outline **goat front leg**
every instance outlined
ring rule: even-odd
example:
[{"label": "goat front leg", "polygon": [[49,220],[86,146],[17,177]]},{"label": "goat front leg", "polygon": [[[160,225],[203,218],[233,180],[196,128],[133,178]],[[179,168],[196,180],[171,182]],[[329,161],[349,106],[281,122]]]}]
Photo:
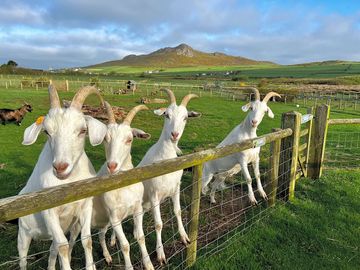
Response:
[{"label": "goat front leg", "polygon": [[155,193],[155,198],[152,198],[152,210],[155,223],[155,227],[157,240],[156,245],[157,259],[158,261],[161,265],[166,264],[166,258],[163,247],[161,234],[163,225],[161,217],[160,206],[160,202],[158,199],[157,195]]},{"label": "goat front leg", "polygon": [[93,204],[92,198],[86,198],[83,207],[82,212],[79,219],[81,227],[81,240],[84,251],[85,252],[86,270],[95,270],[96,268],[93,260],[92,249],[91,227],[92,210]]},{"label": "goat front leg", "polygon": [[116,236],[120,242],[121,250],[124,258],[125,264],[125,269],[128,270],[132,270],[133,268],[130,257],[130,246],[128,241],[125,235],[122,227],[122,223],[121,223],[124,218],[124,216],[123,212],[127,213],[125,212],[127,211],[121,211],[121,207],[120,209],[112,210],[110,214],[110,220],[112,227],[116,234]]},{"label": "goat front leg", "polygon": [[178,230],[180,235],[180,238],[183,243],[183,244],[188,245],[190,242],[189,238],[184,228],[181,216],[180,196],[180,183],[177,188],[177,191],[172,195],[173,209],[175,215],[177,219],[178,226]]},{"label": "goat front leg", "polygon": [[148,270],[153,270],[154,268],[150,259],[146,246],[145,242],[145,238],[143,230],[143,213],[142,202],[139,202],[135,207],[134,216],[133,214],[134,226],[134,236],[138,243],[139,244],[142,255],[143,264],[145,269]]},{"label": "goat front leg", "polygon": [[57,254],[57,249],[56,249],[54,241],[53,241],[50,247],[50,250],[48,262],[48,266],[47,270],[56,270],[56,260],[58,253]]},{"label": "goat front leg", "polygon": [[41,212],[45,222],[47,228],[50,232],[53,238],[53,249],[55,249],[58,254],[62,270],[71,270],[69,256],[69,244],[67,239],[61,227],[59,217],[55,212],[54,208],[46,210],[45,210]]},{"label": "goat front leg", "polygon": [[268,198],[264,190],[261,182],[259,166],[259,157],[257,157],[253,163],[252,161],[252,165],[254,172],[257,183],[257,187],[260,194],[266,201]]},{"label": "goat front leg", "polygon": [[[76,240],[80,233],[81,229],[80,223],[77,223],[71,228],[70,232],[69,247],[69,252],[68,256],[70,263],[71,261],[72,251],[75,244]],[[50,248],[50,252],[48,262],[48,270],[55,270],[56,268],[56,266],[57,250],[53,240]]]},{"label": "goat front leg", "polygon": [[99,230],[99,241],[102,248],[103,254],[104,257],[108,265],[111,265],[112,263],[112,258],[108,250],[106,243],[106,238],[105,238],[107,230],[108,230],[108,226],[105,226],[105,227]]},{"label": "goat front leg", "polygon": [[69,261],[71,261],[72,251],[78,237],[81,231],[81,224],[78,222],[71,228],[70,232],[69,245]]},{"label": "goat front leg", "polygon": [[21,217],[19,220],[19,229],[18,234],[17,245],[19,256],[19,266],[21,270],[25,270],[27,266],[27,256],[30,244],[32,239],[30,235],[28,235],[21,225]]},{"label": "goat front leg", "polygon": [[210,202],[214,204],[216,203],[215,196],[216,191],[219,190],[223,180],[224,181],[225,181],[225,177],[223,178],[220,176],[216,175],[215,174],[213,183],[211,185],[210,198]]},{"label": "goat front leg", "polygon": [[246,162],[242,161],[240,163],[242,170],[243,175],[246,180],[248,189],[248,193],[249,199],[252,205],[258,204],[257,203],[256,198],[255,198],[252,186],[252,179],[249,172],[248,167]]}]

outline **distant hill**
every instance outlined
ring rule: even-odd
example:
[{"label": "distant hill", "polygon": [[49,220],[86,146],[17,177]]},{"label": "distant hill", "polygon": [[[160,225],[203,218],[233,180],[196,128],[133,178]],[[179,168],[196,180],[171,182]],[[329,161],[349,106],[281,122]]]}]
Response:
[{"label": "distant hill", "polygon": [[204,66],[228,66],[243,65],[270,64],[274,64],[274,63],[263,61],[258,61],[242,57],[227,55],[221,52],[207,53],[196,50],[185,44],[181,44],[176,47],[166,47],[145,55],[129,55],[120,60],[110,61],[86,67],[88,68],[92,68],[114,66],[123,66],[146,67],[155,67],[160,68],[179,67]]},{"label": "distant hill", "polygon": [[343,65],[356,64],[360,63],[360,62],[356,61],[337,60],[336,60],[328,60],[324,61],[310,62],[297,64],[289,65],[290,66],[317,66],[321,65],[325,66],[332,65]]}]

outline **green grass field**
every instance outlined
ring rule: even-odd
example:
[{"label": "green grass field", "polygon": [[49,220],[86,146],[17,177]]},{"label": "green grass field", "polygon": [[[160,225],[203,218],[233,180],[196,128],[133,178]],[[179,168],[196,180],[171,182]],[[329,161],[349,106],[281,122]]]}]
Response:
[{"label": "green grass field", "polygon": [[[348,202],[342,207],[348,208],[359,209],[358,205],[359,189],[355,189],[353,194],[348,194],[348,185],[359,183],[359,174],[344,172],[330,172],[323,180],[314,183],[308,180],[300,182],[300,191],[298,199],[292,204],[280,205],[276,207],[271,219],[254,227],[265,230],[262,234],[264,246],[255,245],[251,250],[251,244],[257,243],[256,229],[245,236],[241,241],[246,241],[242,250],[228,262],[229,269],[235,265],[243,265],[253,269],[269,268],[267,264],[275,267],[278,261],[287,261],[289,256],[282,252],[287,247],[279,247],[279,242],[275,241],[274,235],[282,234],[288,235],[289,243],[301,234],[301,227],[292,227],[287,222],[294,216],[293,212],[305,215],[302,222],[315,227],[308,231],[303,240],[302,246],[313,246],[312,238],[317,239],[318,230],[323,230],[321,226],[317,228],[318,223],[329,224],[327,210],[341,209],[342,205],[337,204]],[[48,108],[48,95],[46,90],[33,91],[29,90],[25,91],[10,89],[0,89],[0,107],[17,108],[25,101],[33,105],[34,110],[25,117],[23,125],[19,127],[12,124],[0,127],[0,164],[5,164],[4,169],[0,169],[0,198],[16,195],[21,189],[30,175],[45,141],[46,135],[40,135],[38,141],[30,146],[21,146],[23,133],[26,127],[33,123],[38,116],[47,114]],[[201,148],[208,148],[216,146],[246,115],[240,108],[245,102],[236,102],[217,97],[205,97],[192,100],[187,107],[202,113],[202,118],[189,120],[183,136],[179,144],[185,154]],[[152,134],[152,138],[148,141],[136,140],[133,144],[133,158],[134,166],[138,163],[147,150],[159,137],[162,127],[163,119],[154,115],[151,111],[139,113],[134,120],[133,127],[138,127]],[[16,228],[11,226],[4,230],[0,229],[0,266],[3,262],[11,260],[17,255],[16,244]],[[274,103],[270,105],[275,115],[274,120],[265,116],[257,135],[269,133],[273,127],[280,127],[281,113],[294,110],[304,113],[306,108],[296,108],[295,104]],[[345,232],[333,237],[345,244],[349,238],[354,239],[355,243],[349,242],[352,246],[358,247],[354,234],[346,232],[355,230],[359,227],[359,210],[354,211],[354,217],[345,212],[342,221],[348,226]],[[113,105],[125,107],[127,110],[136,105],[141,93],[134,96],[130,95],[117,96],[113,95],[105,95],[105,99]],[[92,147],[88,144],[85,149],[97,170],[105,160],[103,146]],[[257,259],[256,254],[267,256],[273,252],[277,255],[272,261],[265,264]],[[48,249],[48,243],[37,244],[33,243],[30,254]],[[332,114],[332,118],[352,118],[360,116],[339,111]],[[327,206],[320,207],[315,195],[323,190],[326,194],[318,199],[325,198]],[[332,196],[332,192],[343,194],[340,201],[332,201],[326,195]],[[74,93],[60,92],[60,99],[71,99]],[[331,245],[323,245],[322,254],[334,252]],[[201,269],[211,269],[207,262],[201,261],[196,268]],[[344,250],[344,254],[340,254],[339,261],[345,263],[348,258],[348,251]],[[221,269],[216,260],[226,261],[215,256],[211,265],[216,269]],[[176,89],[178,100],[186,94],[188,90]],[[334,230],[341,231],[344,227],[343,223],[338,222],[333,225]],[[332,176],[349,184],[343,185],[336,182],[332,185]],[[154,235],[151,235],[148,241],[149,251],[154,244]],[[226,258],[240,247],[235,243],[235,248],[228,251]],[[94,104],[99,102],[92,96],[87,103]],[[95,257],[102,258],[97,246]],[[189,183],[190,177],[186,175],[184,185]],[[46,268],[46,258],[39,266]],[[307,260],[307,256],[299,257],[298,261]],[[158,108],[158,105],[149,105],[150,109]],[[35,263],[30,269],[39,269]],[[314,265],[322,263],[321,257]],[[297,242],[291,246],[295,251]],[[297,252],[293,251],[292,255],[296,256]],[[319,208],[313,212],[311,208]],[[249,257],[249,253],[253,253],[253,257]],[[307,214],[310,210],[313,215]],[[307,198],[306,194],[312,195]],[[354,129],[349,127],[349,131]]]},{"label": "green grass field", "polygon": [[279,203],[271,212],[243,235],[235,236],[225,249],[217,255],[200,259],[193,269],[219,270],[256,269],[358,269],[360,262],[360,199],[360,172],[339,171],[326,171],[323,177],[319,180],[301,179],[298,183],[296,189],[296,197],[293,202],[284,204]]},{"label": "green grass field", "polygon": [[95,73],[116,73],[129,74],[140,73],[151,70],[158,70],[161,72],[151,74],[151,76],[160,79],[163,77],[177,77],[184,78],[194,76],[197,74],[201,77],[213,77],[230,78],[236,75],[229,74],[224,76],[224,72],[231,71],[237,71],[236,76],[244,76],[255,79],[266,78],[332,78],[342,76],[354,76],[360,74],[360,62],[331,62],[329,63],[318,63],[298,65],[280,65],[264,64],[254,65],[232,66],[201,66],[176,68],[142,67],[114,66],[90,69],[88,71]]}]

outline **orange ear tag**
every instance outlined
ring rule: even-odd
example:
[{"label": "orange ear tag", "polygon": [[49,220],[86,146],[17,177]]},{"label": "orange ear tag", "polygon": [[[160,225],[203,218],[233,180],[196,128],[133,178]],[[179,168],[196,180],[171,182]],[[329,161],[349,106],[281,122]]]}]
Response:
[{"label": "orange ear tag", "polygon": [[41,125],[43,122],[45,117],[43,116],[39,116],[41,117],[38,117],[35,123],[37,124],[35,125]]}]

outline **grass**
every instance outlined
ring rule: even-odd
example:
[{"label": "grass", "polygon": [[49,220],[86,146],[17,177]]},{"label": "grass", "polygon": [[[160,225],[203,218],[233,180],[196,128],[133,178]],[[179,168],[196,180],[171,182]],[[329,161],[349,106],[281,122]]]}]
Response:
[{"label": "grass", "polygon": [[[30,175],[45,141],[45,135],[40,135],[38,141],[31,146],[21,146],[23,133],[26,127],[33,123],[39,115],[45,115],[48,110],[48,95],[46,90],[35,91],[31,90],[22,91],[13,89],[0,89],[0,107],[17,108],[25,101],[33,105],[34,111],[26,115],[22,126],[18,127],[12,124],[0,127],[0,164],[5,162],[5,168],[0,171],[0,198],[16,195],[21,189]],[[201,118],[189,120],[180,144],[185,154],[201,148],[207,148],[215,146],[247,115],[240,110],[244,102],[235,102],[221,98],[205,96],[191,101],[188,107],[203,114]],[[134,166],[138,163],[147,150],[159,137],[162,127],[163,119],[154,115],[151,111],[138,113],[132,125],[151,133],[152,137],[149,141],[136,140],[133,145],[133,158]],[[0,263],[10,260],[17,255],[16,244],[16,235],[17,231],[15,227],[8,227],[6,231],[0,230]],[[271,128],[280,126],[281,113],[295,109],[305,114],[306,108],[302,107],[298,108],[293,104],[274,103],[270,104],[276,118],[272,119],[265,116],[257,135],[271,132]],[[126,107],[127,111],[136,104],[142,94],[138,92],[135,96],[129,95],[118,96],[114,95],[105,95],[105,99],[113,105]],[[87,144],[86,150],[96,169],[99,169],[105,160],[103,146],[92,147]],[[48,243],[32,243],[30,254],[48,249]],[[331,115],[336,118],[345,117],[351,118],[355,116],[340,111]],[[71,99],[74,93],[60,92],[60,99]],[[187,93],[186,89],[177,88],[176,93],[179,99]],[[98,104],[97,98],[91,97],[86,103]],[[154,235],[150,235],[148,242],[151,247],[154,242]],[[288,211],[286,205],[279,207],[280,212]],[[185,176],[184,185],[189,183],[191,177]],[[95,251],[95,257],[101,258],[100,252]],[[290,226],[289,229],[284,228],[289,234],[293,233]],[[151,110],[159,107],[156,105],[149,105]],[[46,260],[39,265],[46,267]],[[275,250],[274,245],[269,250]],[[94,250],[100,250],[97,246]],[[82,254],[81,248],[78,254]],[[30,269],[36,269],[37,265]],[[128,233],[132,233],[129,228]]]},{"label": "grass", "polygon": [[[154,67],[150,68],[125,66],[114,66],[90,69],[89,71],[97,73],[123,73],[127,74],[136,73],[140,73],[151,70],[161,70],[159,73],[153,74],[149,77],[154,77],[158,79],[171,76],[184,78],[194,76],[198,74],[203,77],[219,77],[226,78],[223,72],[232,71],[237,71],[236,75],[246,76],[250,78],[332,78],[342,76],[354,76],[360,74],[360,62],[333,62],[325,64],[323,63],[318,63],[299,65],[279,65],[265,64],[253,65],[231,66],[202,66],[174,68],[164,68]],[[231,78],[231,74],[226,77]],[[204,73],[207,75],[200,75]]]},{"label": "grass", "polygon": [[232,270],[239,269],[358,269],[360,262],[360,199],[360,172],[351,172],[340,170],[327,171],[321,179],[315,181],[308,179],[302,179],[298,182],[295,200],[290,203],[277,205],[274,210],[242,236],[236,236],[220,254],[202,259],[197,262],[194,269],[205,269],[209,270],[224,269]]}]

